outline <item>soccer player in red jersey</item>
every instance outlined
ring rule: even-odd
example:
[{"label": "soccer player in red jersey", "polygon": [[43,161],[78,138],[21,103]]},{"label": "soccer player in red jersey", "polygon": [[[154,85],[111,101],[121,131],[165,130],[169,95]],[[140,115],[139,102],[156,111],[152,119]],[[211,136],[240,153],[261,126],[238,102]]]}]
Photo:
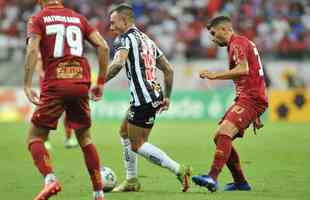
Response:
[{"label": "soccer player in red jersey", "polygon": [[236,93],[235,103],[228,109],[220,123],[214,139],[216,147],[213,163],[209,172],[200,176],[195,176],[191,179],[197,184],[205,187],[213,192],[218,189],[217,178],[226,163],[232,175],[234,182],[226,185],[225,191],[243,190],[252,190],[243,174],[240,164],[239,156],[235,148],[233,147],[232,142],[235,138],[243,136],[245,130],[253,123],[254,130],[263,126],[260,120],[260,116],[268,108],[268,103],[262,65],[257,49],[254,43],[246,38],[235,34],[233,30],[230,18],[224,16],[220,16],[213,19],[207,27],[213,37],[213,41],[220,46],[227,46],[229,58],[229,70],[221,72],[211,72],[207,69],[200,72],[201,79],[220,80],[225,80],[230,79],[234,82]]},{"label": "soccer player in red jersey", "polygon": [[[63,121],[65,132],[65,147],[68,148],[72,148],[77,147],[79,146],[77,141],[73,134],[73,130],[70,126],[70,124],[68,121],[67,115],[65,113]],[[44,79],[44,75],[43,64],[41,53],[40,55],[39,53],[38,58],[36,65],[36,70],[39,76],[39,83],[41,89],[41,87]],[[50,140],[46,140],[44,144],[47,149],[51,149],[52,147],[49,141]]]},{"label": "soccer player in red jersey", "polygon": [[[57,179],[52,166],[48,152],[44,146],[44,142],[47,138],[50,130],[56,129],[58,120],[64,111],[66,112],[69,124],[75,131],[76,136],[83,153],[85,161],[91,180],[93,187],[95,200],[104,200],[102,180],[100,173],[100,160],[95,146],[92,142],[90,134],[91,121],[89,103],[90,79],[90,67],[87,60],[83,55],[84,49],[84,41],[89,41],[97,50],[99,65],[99,75],[97,83],[91,90],[91,100],[98,101],[102,97],[103,87],[107,69],[109,50],[106,42],[94,28],[89,23],[86,18],[70,9],[64,8],[62,1],[58,0],[41,0],[42,10],[36,15],[31,18],[28,23],[27,34],[28,40],[25,69],[24,86],[24,90],[28,100],[37,106],[31,120],[32,125],[29,131],[27,140],[29,150],[36,166],[44,178],[45,182],[43,189],[35,198],[35,200],[45,200],[61,191],[61,187]],[[40,98],[32,88],[32,79],[39,53],[42,55],[44,74],[44,78],[42,84]]]}]

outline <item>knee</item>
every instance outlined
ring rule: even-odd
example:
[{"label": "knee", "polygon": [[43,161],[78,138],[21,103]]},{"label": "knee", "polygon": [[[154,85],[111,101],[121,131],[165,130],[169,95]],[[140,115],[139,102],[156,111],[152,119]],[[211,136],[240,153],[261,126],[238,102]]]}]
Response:
[{"label": "knee", "polygon": [[213,139],[214,143],[217,144],[218,138],[219,136],[218,132]]},{"label": "knee", "polygon": [[139,148],[140,148],[141,145],[135,144],[137,143],[132,143],[131,146],[131,150],[136,153],[137,153]]},{"label": "knee", "polygon": [[81,136],[83,137],[77,137],[78,142],[80,146],[80,147],[84,147],[87,146],[87,145],[92,143],[92,141],[91,137],[85,137]]},{"label": "knee", "polygon": [[144,141],[131,141],[131,150],[136,153],[138,153],[138,149],[143,145]]},{"label": "knee", "polygon": [[28,137],[27,137],[26,141],[28,144],[32,142],[34,140],[42,140],[44,142],[48,140],[48,138],[49,130],[47,129],[40,128],[33,126],[32,126],[29,131],[28,133]]},{"label": "knee", "polygon": [[122,124],[120,128],[119,133],[120,137],[125,138],[123,139],[128,138],[127,124],[126,126],[126,124]]},{"label": "knee", "polygon": [[128,133],[121,130],[119,132],[120,137],[124,139],[127,139],[128,137]]},{"label": "knee", "polygon": [[92,143],[92,141],[89,131],[89,129],[82,129],[74,131],[76,132],[76,137],[80,146],[83,147],[87,146],[88,144]]},{"label": "knee", "polygon": [[217,133],[218,137],[220,135],[226,135],[232,138],[234,138],[234,137],[239,131],[237,127],[232,123],[230,121],[224,120],[224,121],[220,126]]}]

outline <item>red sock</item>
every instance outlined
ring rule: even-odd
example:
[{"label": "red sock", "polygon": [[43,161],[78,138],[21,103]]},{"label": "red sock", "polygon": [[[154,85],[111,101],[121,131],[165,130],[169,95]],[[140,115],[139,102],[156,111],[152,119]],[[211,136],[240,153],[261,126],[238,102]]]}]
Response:
[{"label": "red sock", "polygon": [[64,122],[66,137],[66,139],[70,139],[72,135],[73,130],[72,129],[69,125],[68,120],[67,122],[67,117],[65,114]]},{"label": "red sock", "polygon": [[230,155],[231,151],[232,144],[232,140],[229,136],[225,135],[218,135],[217,140],[216,150],[215,153],[213,162],[209,175],[210,176],[215,180],[217,180],[217,178],[223,167],[226,163]]},{"label": "red sock", "polygon": [[48,174],[53,172],[51,163],[50,158],[48,152],[45,147],[43,141],[40,139],[37,139],[33,140],[29,143],[28,148],[31,154],[34,161],[34,163],[44,177]]},{"label": "red sock", "polygon": [[97,152],[96,148],[94,144],[89,144],[86,146],[81,148],[84,154],[84,157],[85,161],[92,183],[94,192],[95,191],[99,191],[103,190],[103,184],[101,179],[100,168],[100,161],[99,156]]},{"label": "red sock", "polygon": [[235,183],[238,184],[242,184],[247,182],[244,176],[243,172],[241,168],[239,156],[237,152],[233,146],[232,145],[231,152],[231,153],[229,158],[226,164],[230,171],[233,177]]}]

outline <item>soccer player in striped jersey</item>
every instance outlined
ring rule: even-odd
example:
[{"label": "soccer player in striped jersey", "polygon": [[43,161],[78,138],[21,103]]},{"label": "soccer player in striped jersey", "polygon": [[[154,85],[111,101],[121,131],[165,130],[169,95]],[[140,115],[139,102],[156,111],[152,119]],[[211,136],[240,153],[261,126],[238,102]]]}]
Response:
[{"label": "soccer player in striped jersey", "polygon": [[[110,11],[111,29],[118,36],[115,42],[115,54],[114,59],[110,65],[106,79],[106,82],[110,80],[117,75],[122,68],[125,66],[132,100],[128,111],[120,129],[120,134],[123,147],[124,162],[127,173],[126,180],[113,190],[116,191],[139,191],[140,187],[137,177],[137,154],[138,154],[157,165],[168,169],[177,176],[183,187],[183,193],[188,190],[191,171],[190,167],[182,165],[170,158],[167,154],[157,147],[148,142],[148,138],[154,124],[155,117],[157,112],[168,110],[170,103],[170,98],[173,81],[173,69],[162,52],[150,38],[138,29],[135,25],[134,13],[130,5],[125,4],[121,4]],[[164,74],[165,92],[163,92],[161,86],[157,83],[155,73],[156,68],[160,69]]]}]

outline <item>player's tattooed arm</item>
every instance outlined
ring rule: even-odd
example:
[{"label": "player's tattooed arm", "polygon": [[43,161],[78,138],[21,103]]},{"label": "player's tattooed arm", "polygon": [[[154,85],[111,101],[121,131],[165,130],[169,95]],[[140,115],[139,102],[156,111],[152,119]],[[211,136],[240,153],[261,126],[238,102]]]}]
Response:
[{"label": "player's tattooed arm", "polygon": [[174,71],[173,73],[173,68],[164,55],[160,56],[157,61],[158,63],[157,67],[164,73],[165,93],[165,98],[170,98],[172,89],[173,81],[173,77]]},{"label": "player's tattooed arm", "polygon": [[120,71],[123,67],[128,57],[128,51],[123,49],[119,49],[121,50],[117,51],[115,55],[113,60],[108,69],[108,72],[106,78],[106,82],[107,82],[116,76]]},{"label": "player's tattooed arm", "polygon": [[24,80],[24,88],[25,94],[29,101],[35,105],[39,105],[39,97],[36,93],[31,87],[32,83],[32,79],[35,69],[38,60],[39,50],[39,46],[41,38],[39,35],[34,35],[29,38],[27,46],[26,61],[24,68],[25,69]]},{"label": "player's tattooed arm", "polygon": [[36,35],[30,37],[28,41],[26,56],[26,60],[24,68],[25,71],[24,76],[24,86],[27,87],[31,87],[33,74],[34,74],[35,69],[38,59],[39,52],[40,36]]},{"label": "player's tattooed arm", "polygon": [[108,45],[104,38],[101,36],[99,32],[95,31],[94,32],[90,34],[89,38],[94,47],[96,48],[98,60],[99,62],[99,70],[98,77],[105,77],[107,73],[107,70],[109,58],[109,52],[110,50]]}]

